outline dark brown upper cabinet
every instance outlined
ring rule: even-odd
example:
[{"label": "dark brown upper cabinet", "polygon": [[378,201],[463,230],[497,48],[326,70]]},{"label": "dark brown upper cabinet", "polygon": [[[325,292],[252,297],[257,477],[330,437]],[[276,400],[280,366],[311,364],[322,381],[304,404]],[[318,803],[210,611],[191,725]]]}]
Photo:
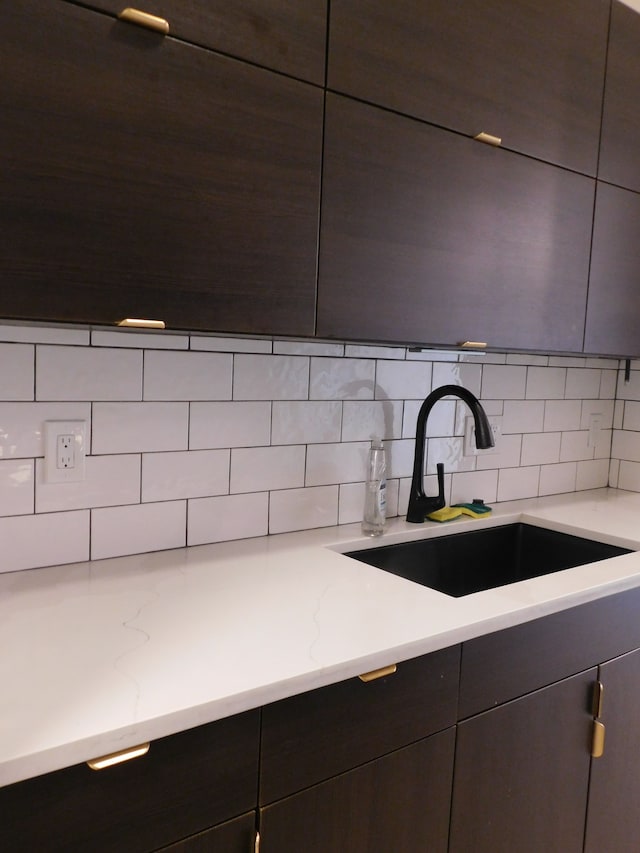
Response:
[{"label": "dark brown upper cabinet", "polygon": [[622,3],[614,0],[612,9],[602,126],[602,134],[598,176],[603,180],[640,192],[640,151],[637,143],[640,133],[640,105],[637,94],[640,89],[640,65],[638,61],[638,51],[640,43],[640,14]]},{"label": "dark brown upper cabinet", "polygon": [[[268,0],[232,0],[142,0],[135,8],[168,21],[170,35],[320,85],[324,83],[326,43],[327,0]],[[128,5],[124,0],[86,0],[86,5],[117,15]]]},{"label": "dark brown upper cabinet", "polygon": [[450,0],[333,0],[331,6],[328,69],[329,88],[473,136],[482,132],[501,138],[503,146],[590,175],[596,172],[610,0],[565,0],[553,3],[546,0],[461,0],[455,3]]},{"label": "dark brown upper cabinet", "polygon": [[597,185],[592,254],[589,285],[584,349],[586,353],[626,356],[640,356],[640,289],[638,285],[640,278],[640,194],[598,181]]},{"label": "dark brown upper cabinet", "polygon": [[330,93],[327,100],[318,301],[318,334],[329,337],[449,345],[469,340],[507,348],[577,351],[582,349],[595,180],[513,153],[483,145],[462,136]]},{"label": "dark brown upper cabinet", "polygon": [[72,4],[25,0],[4,9],[0,109],[0,316],[9,318],[111,323],[128,316],[161,319],[170,327],[240,332],[314,334],[323,94],[317,87],[172,39]]}]

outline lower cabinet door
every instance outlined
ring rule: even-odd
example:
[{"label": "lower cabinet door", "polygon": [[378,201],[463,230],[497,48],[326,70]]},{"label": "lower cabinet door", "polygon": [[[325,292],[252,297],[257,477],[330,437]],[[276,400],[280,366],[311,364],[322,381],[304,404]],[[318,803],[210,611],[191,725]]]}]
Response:
[{"label": "lower cabinet door", "polygon": [[640,726],[640,650],[636,650],[600,666],[599,677],[604,686],[601,719],[606,729],[604,752],[601,757],[592,759],[585,853],[602,853],[608,851],[619,853],[636,853],[639,847],[640,825]]},{"label": "lower cabinet door", "polygon": [[253,853],[255,846],[255,812],[250,812],[246,814],[164,848],[156,853]]},{"label": "lower cabinet door", "polygon": [[[463,721],[458,727],[454,776],[450,853],[540,853],[545,850],[560,853],[582,853],[589,777],[590,748],[593,719],[591,709],[593,684],[598,671],[594,668]],[[606,845],[598,851],[613,850],[617,848]]]},{"label": "lower cabinet door", "polygon": [[260,821],[261,853],[415,853],[419,851],[443,853],[447,850],[455,728],[444,731],[286,798],[262,809]]}]

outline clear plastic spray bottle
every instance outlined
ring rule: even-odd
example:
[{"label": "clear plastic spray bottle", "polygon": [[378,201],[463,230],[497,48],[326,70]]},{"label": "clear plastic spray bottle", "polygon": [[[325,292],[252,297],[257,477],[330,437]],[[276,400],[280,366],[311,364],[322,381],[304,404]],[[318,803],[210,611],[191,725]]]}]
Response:
[{"label": "clear plastic spray bottle", "polygon": [[378,439],[373,439],[370,450],[368,467],[362,528],[363,533],[370,536],[378,536],[383,533],[386,517],[386,465],[385,452],[382,442]]}]

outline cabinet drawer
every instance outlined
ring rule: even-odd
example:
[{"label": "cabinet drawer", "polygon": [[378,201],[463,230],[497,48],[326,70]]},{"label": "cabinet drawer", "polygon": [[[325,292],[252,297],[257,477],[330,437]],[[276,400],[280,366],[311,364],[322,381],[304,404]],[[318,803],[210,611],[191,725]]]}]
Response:
[{"label": "cabinet drawer", "polygon": [[462,647],[459,714],[462,719],[574,674],[640,646],[640,622],[638,615],[640,604],[640,587],[601,599],[521,625],[465,642]]},{"label": "cabinet drawer", "polygon": [[249,853],[254,849],[256,813],[253,811],[201,833],[190,837],[162,849],[159,853]]},{"label": "cabinet drawer", "polygon": [[275,703],[263,709],[260,803],[268,803],[371,760],[447,727],[455,723],[460,649],[456,646],[423,657],[400,663],[393,675],[367,683],[355,678]]},{"label": "cabinet drawer", "polygon": [[[220,51],[322,85],[324,78],[326,31],[327,0],[307,0],[303,3],[293,0],[236,0],[232,4],[221,0],[140,0],[131,5],[145,12],[165,19],[169,22],[171,36]],[[122,0],[88,0],[87,5],[116,14],[128,5]]]},{"label": "cabinet drawer", "polygon": [[448,836],[455,730],[451,728],[269,806],[260,811],[261,853],[326,853],[370,853],[374,851],[425,851],[432,853],[446,853]]},{"label": "cabinet drawer", "polygon": [[259,711],[253,711],[152,742],[146,756],[96,772],[83,764],[0,789],[0,849],[28,853],[35,851],[88,851],[92,853],[154,850],[255,808],[259,730]]}]

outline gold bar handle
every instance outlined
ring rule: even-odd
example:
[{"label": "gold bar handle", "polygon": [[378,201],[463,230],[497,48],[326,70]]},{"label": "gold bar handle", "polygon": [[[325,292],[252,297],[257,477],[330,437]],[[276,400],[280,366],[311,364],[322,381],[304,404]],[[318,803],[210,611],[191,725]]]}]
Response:
[{"label": "gold bar handle", "polygon": [[471,341],[462,341],[457,345],[463,348],[468,348],[483,349],[487,347],[487,342]]},{"label": "gold bar handle", "polygon": [[146,755],[150,747],[149,742],[133,747],[125,749],[87,761],[87,765],[93,770],[99,770]]},{"label": "gold bar handle", "polygon": [[485,132],[481,132],[474,136],[474,140],[497,147],[501,146],[502,138],[489,134]]},{"label": "gold bar handle", "polygon": [[149,29],[164,35],[169,35],[169,24],[167,20],[131,7],[127,7],[117,14],[118,19],[130,23]]},{"label": "gold bar handle", "polygon": [[124,318],[116,324],[120,327],[138,328],[151,329],[165,329],[166,327],[164,321],[155,319],[135,318]]},{"label": "gold bar handle", "polygon": [[391,664],[391,665],[372,671],[362,674],[358,676],[362,682],[366,683],[394,674],[397,670],[397,664]]},{"label": "gold bar handle", "polygon": [[600,720],[594,720],[593,727],[592,739],[591,756],[594,758],[601,758],[604,752],[605,734],[605,726]]}]

